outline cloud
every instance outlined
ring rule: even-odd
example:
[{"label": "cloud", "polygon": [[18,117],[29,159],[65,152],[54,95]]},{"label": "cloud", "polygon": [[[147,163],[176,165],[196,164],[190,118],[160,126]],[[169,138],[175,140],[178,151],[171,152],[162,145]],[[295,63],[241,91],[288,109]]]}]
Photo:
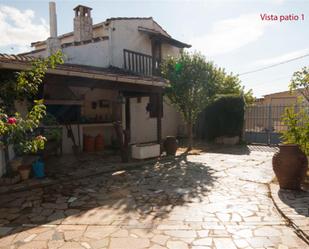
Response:
[{"label": "cloud", "polygon": [[247,45],[248,44],[257,41],[264,34],[266,26],[270,25],[270,22],[265,22],[261,21],[260,14],[256,13],[250,14],[241,15],[235,18],[221,20],[213,24],[210,33],[203,36],[193,38],[190,42],[193,46],[191,47],[195,50],[200,50],[203,54],[212,56],[213,55],[228,53],[235,50]]},{"label": "cloud", "polygon": [[272,57],[264,59],[258,60],[255,63],[255,65],[259,65],[264,66],[279,63],[283,61],[289,60],[309,53],[309,48],[306,49],[298,50],[291,52],[283,54],[279,56]]},{"label": "cloud", "polygon": [[26,10],[22,11],[13,7],[8,6],[4,5],[0,5],[0,48],[11,47],[9,48],[14,48],[14,53],[18,53],[30,49],[30,43],[34,41],[45,39],[49,36],[49,28],[44,19],[40,19],[39,23],[34,21],[35,14],[33,10]]}]

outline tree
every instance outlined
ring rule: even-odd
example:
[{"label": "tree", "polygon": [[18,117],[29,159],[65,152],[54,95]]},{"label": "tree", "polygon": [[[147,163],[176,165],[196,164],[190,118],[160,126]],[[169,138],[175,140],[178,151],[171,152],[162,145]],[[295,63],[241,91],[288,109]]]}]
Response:
[{"label": "tree", "polygon": [[18,72],[6,71],[8,72],[1,73],[1,79],[0,98],[2,102],[0,110],[0,131],[1,143],[4,147],[7,155],[7,146],[13,143],[15,151],[19,154],[28,153],[34,153],[43,148],[46,140],[43,136],[32,133],[39,125],[46,112],[46,108],[42,100],[34,100],[27,113],[26,117],[22,117],[20,113],[16,112],[14,102],[16,100],[27,100],[35,98],[39,90],[48,68],[55,68],[56,65],[63,63],[62,53],[59,51],[53,55],[44,59],[38,59],[33,62],[30,70]]},{"label": "tree", "polygon": [[308,103],[309,101],[309,66],[305,67],[304,67],[300,70],[294,73],[289,87],[291,91],[299,91]]},{"label": "tree", "polygon": [[248,99],[253,99],[251,91],[244,93],[244,89],[240,84],[238,77],[231,74],[227,75],[224,69],[218,68],[211,62],[206,61],[205,57],[198,53],[191,54],[184,51],[179,58],[169,57],[162,64],[162,76],[166,78],[169,82],[168,86],[166,89],[166,94],[171,102],[182,115],[187,126],[188,138],[189,138],[188,149],[192,149],[193,137],[193,126],[195,123],[199,114],[211,103],[218,94],[236,94],[248,96]]}]

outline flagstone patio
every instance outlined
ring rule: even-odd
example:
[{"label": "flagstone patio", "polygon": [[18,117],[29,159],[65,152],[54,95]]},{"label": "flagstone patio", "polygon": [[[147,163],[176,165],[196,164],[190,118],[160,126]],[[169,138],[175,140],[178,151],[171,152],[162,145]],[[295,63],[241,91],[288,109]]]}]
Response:
[{"label": "flagstone patio", "polygon": [[275,207],[269,195],[268,184],[273,178],[271,166],[272,149],[234,147],[229,149],[218,150],[156,163],[149,163],[141,167],[94,175],[79,179],[65,181],[55,184],[0,196],[0,248],[62,248],[100,248],[137,249],[141,248],[162,249],[180,249],[184,248],[201,249],[213,248],[220,249],[248,248],[309,248],[308,244],[298,237],[293,228],[288,226]]}]

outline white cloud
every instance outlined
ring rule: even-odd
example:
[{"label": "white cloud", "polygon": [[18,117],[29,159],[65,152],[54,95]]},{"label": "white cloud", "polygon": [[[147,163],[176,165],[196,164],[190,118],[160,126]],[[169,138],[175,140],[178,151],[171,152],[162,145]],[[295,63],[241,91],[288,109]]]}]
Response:
[{"label": "white cloud", "polygon": [[193,46],[192,45],[192,49],[201,51],[204,55],[215,55],[220,54],[227,53],[242,47],[250,43],[258,40],[264,34],[266,26],[270,25],[269,22],[265,22],[261,21],[260,15],[258,12],[253,14],[249,14],[241,15],[235,18],[221,20],[213,24],[212,28],[209,34],[193,38],[190,42]]},{"label": "white cloud", "polygon": [[22,11],[13,7],[8,6],[4,5],[0,5],[0,47],[10,47],[15,49],[11,52],[18,53],[30,49],[30,43],[34,41],[45,39],[49,36],[49,28],[44,19],[40,19],[39,23],[34,21],[35,14],[33,10],[26,10]]},{"label": "white cloud", "polygon": [[255,65],[262,65],[264,66],[279,63],[283,61],[289,60],[303,55],[309,53],[309,48],[306,49],[298,50],[291,52],[283,54],[279,56],[272,57],[256,61]]}]

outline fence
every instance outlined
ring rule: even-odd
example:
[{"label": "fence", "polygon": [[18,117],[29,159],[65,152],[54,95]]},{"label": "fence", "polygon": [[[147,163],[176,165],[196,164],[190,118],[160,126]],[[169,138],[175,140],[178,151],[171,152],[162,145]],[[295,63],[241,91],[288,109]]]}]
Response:
[{"label": "fence", "polygon": [[[292,105],[258,105],[256,106],[250,106],[246,108],[245,114],[244,135],[244,139],[249,143],[257,143],[273,145],[281,143],[281,135],[287,128],[282,121],[282,117],[286,109]],[[302,106],[296,105],[294,107],[296,112],[302,107],[309,109],[307,105]]]},{"label": "fence", "polygon": [[139,75],[149,76],[158,75],[159,71],[159,60],[155,60],[152,56],[132,51],[124,49],[123,51],[124,61],[124,68],[129,71],[135,73]]}]

